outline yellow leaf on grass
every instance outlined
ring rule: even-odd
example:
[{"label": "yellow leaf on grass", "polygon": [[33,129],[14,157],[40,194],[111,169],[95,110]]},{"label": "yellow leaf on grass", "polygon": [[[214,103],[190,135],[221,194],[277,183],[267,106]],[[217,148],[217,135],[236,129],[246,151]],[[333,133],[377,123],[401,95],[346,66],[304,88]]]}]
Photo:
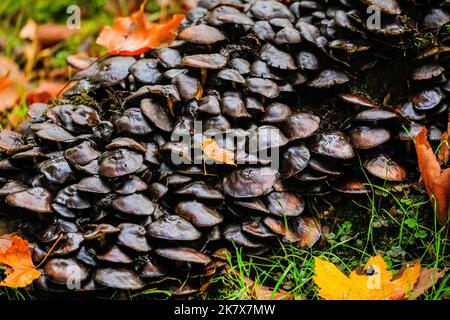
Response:
[{"label": "yellow leaf on grass", "polygon": [[398,300],[407,298],[408,294],[414,287],[420,274],[420,263],[416,262],[403,268],[394,277],[391,271],[387,270],[387,265],[380,254],[368,260],[362,272],[354,270],[348,277],[344,274],[332,263],[315,257],[315,273],[313,280],[319,288],[319,296],[328,300]]},{"label": "yellow leaf on grass", "polygon": [[39,278],[41,274],[35,267],[32,262],[30,249],[27,241],[17,236],[13,236],[9,247],[3,247],[0,253],[0,265],[6,267],[6,277],[0,284],[0,286],[4,286],[16,288],[24,287],[32,283],[35,279]]},{"label": "yellow leaf on grass", "polygon": [[234,158],[234,154],[233,152],[220,147],[215,140],[211,139],[206,139],[202,144],[201,148],[206,157],[206,159],[209,159],[214,160],[220,163],[223,163],[231,165],[236,166],[233,159]]}]

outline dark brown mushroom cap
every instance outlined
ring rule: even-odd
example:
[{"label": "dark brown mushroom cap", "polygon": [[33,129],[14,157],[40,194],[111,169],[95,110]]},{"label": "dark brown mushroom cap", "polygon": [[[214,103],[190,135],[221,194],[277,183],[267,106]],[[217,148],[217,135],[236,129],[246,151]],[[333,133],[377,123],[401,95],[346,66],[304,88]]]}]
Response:
[{"label": "dark brown mushroom cap", "polygon": [[270,217],[272,216],[268,216],[263,218],[263,223],[273,232],[278,235],[282,236],[282,240],[283,242],[292,243],[297,242],[299,239],[298,235],[293,232],[285,222],[276,218]]},{"label": "dark brown mushroom cap", "polygon": [[90,203],[88,200],[84,199],[80,196],[78,192],[77,185],[74,184],[60,190],[55,198],[55,202],[66,206],[69,208],[74,209],[87,209],[91,207]]},{"label": "dark brown mushroom cap", "polygon": [[58,243],[54,249],[55,250],[50,253],[52,256],[57,256],[68,255],[76,251],[80,248],[81,244],[84,240],[83,236],[80,234],[76,232],[70,232],[68,233],[64,233],[63,236],[62,240]]},{"label": "dark brown mushroom cap", "polygon": [[421,66],[415,69],[410,77],[414,80],[428,80],[438,76],[442,74],[445,70],[445,68],[439,64],[435,63],[429,63]]},{"label": "dark brown mushroom cap", "polygon": [[287,191],[277,192],[274,191],[265,197],[265,201],[270,212],[272,214],[283,217],[284,216],[298,216],[303,212],[305,207],[305,203],[302,198],[295,194]]},{"label": "dark brown mushroom cap", "polygon": [[234,204],[241,207],[260,212],[266,213],[270,213],[270,212],[264,203],[259,199],[245,199],[245,201],[236,201],[238,200],[233,201],[233,205]]},{"label": "dark brown mushroom cap", "polygon": [[0,196],[7,196],[7,195],[15,193],[24,191],[30,188],[26,185],[18,181],[11,181],[6,183],[0,188]]},{"label": "dark brown mushroom cap", "polygon": [[355,148],[360,149],[368,149],[376,147],[390,140],[391,136],[390,131],[384,128],[373,128],[362,126],[354,129],[350,131],[349,137],[352,144]]},{"label": "dark brown mushroom cap", "polygon": [[413,121],[420,121],[425,119],[427,115],[426,114],[415,109],[412,103],[410,102],[405,102],[401,108],[400,107],[400,112],[402,116],[407,118]]},{"label": "dark brown mushroom cap", "polygon": [[321,155],[339,159],[349,159],[355,157],[355,152],[347,136],[343,132],[339,131],[333,131],[326,133],[317,135],[315,141],[311,147],[311,151]]},{"label": "dark brown mushroom cap", "polygon": [[343,84],[350,81],[350,76],[346,73],[342,71],[335,69],[326,69],[321,72],[317,77],[307,83],[308,86],[316,88],[329,88],[333,86]]},{"label": "dark brown mushroom cap", "polygon": [[115,190],[116,193],[122,195],[129,195],[138,192],[144,191],[148,189],[148,186],[142,179],[137,176],[133,175],[131,175],[124,181],[120,187],[120,188]]},{"label": "dark brown mushroom cap", "polygon": [[181,97],[187,100],[198,98],[201,96],[203,90],[200,81],[193,77],[189,76],[185,74],[181,74],[174,77],[171,81],[173,85],[175,85]]},{"label": "dark brown mushroom cap", "polygon": [[151,197],[152,200],[155,201],[161,198],[169,192],[169,188],[163,184],[161,183],[156,182],[149,185],[149,190]]},{"label": "dark brown mushroom cap", "polygon": [[147,240],[146,235],[146,231],[144,227],[136,224],[130,223],[123,223],[118,225],[120,232],[118,238],[117,244],[131,249],[135,251],[142,252],[147,252],[151,250],[151,248]]},{"label": "dark brown mushroom cap", "polygon": [[260,167],[258,168],[249,167],[242,169],[236,169],[229,175],[224,178],[223,183],[225,193],[235,198],[242,198],[257,197],[266,194],[271,191],[272,188],[276,181],[276,177],[274,171],[268,167]]},{"label": "dark brown mushroom cap", "polygon": [[373,108],[375,109],[370,109],[359,112],[354,118],[354,120],[361,121],[379,121],[388,120],[397,117],[397,115],[393,112],[385,110],[377,109]]},{"label": "dark brown mushroom cap", "polygon": [[99,173],[99,165],[97,160],[94,160],[87,164],[88,165],[82,166],[76,165],[75,167],[80,171],[85,173],[89,175],[98,175]]},{"label": "dark brown mushroom cap", "polygon": [[267,226],[262,223],[262,218],[260,217],[253,217],[248,220],[244,221],[242,224],[242,231],[256,237],[263,238],[270,238],[275,236],[276,235],[272,232],[270,230]]},{"label": "dark brown mushroom cap", "polygon": [[158,70],[158,59],[141,59],[130,66],[129,70],[132,75],[140,82],[144,84],[156,84],[161,82],[163,74]]},{"label": "dark brown mushroom cap", "polygon": [[253,16],[260,20],[270,20],[276,18],[285,18],[291,21],[295,21],[295,17],[291,11],[283,3],[276,1],[269,0],[269,1],[258,0],[258,1],[253,2],[250,8],[250,12],[251,12]]},{"label": "dark brown mushroom cap", "polygon": [[296,113],[286,119],[284,124],[282,128],[284,134],[290,141],[299,139],[303,139],[309,137],[319,128],[320,124],[320,118],[312,114],[306,113]]},{"label": "dark brown mushroom cap", "polygon": [[90,141],[85,141],[76,146],[72,148],[67,149],[64,153],[65,158],[71,163],[75,165],[85,165],[92,161],[96,159],[100,156],[100,152],[94,149],[93,145]]},{"label": "dark brown mushroom cap", "polygon": [[155,278],[163,276],[167,274],[167,268],[159,261],[154,257],[150,255],[147,255],[143,256],[139,256],[137,259],[136,266],[139,272],[139,276],[142,278]]},{"label": "dark brown mushroom cap", "polygon": [[99,160],[99,174],[106,177],[110,178],[122,176],[130,174],[135,172],[142,166],[143,162],[143,156],[135,152],[125,149],[116,149],[116,150],[108,152],[103,153]]},{"label": "dark brown mushroom cap", "polygon": [[331,162],[327,159],[320,158],[316,156],[311,156],[310,160],[309,161],[308,166],[318,172],[331,175],[340,175],[342,172],[337,168],[336,168],[335,164]]},{"label": "dark brown mushroom cap", "polygon": [[438,105],[441,101],[443,97],[441,93],[437,90],[436,89],[433,89],[429,90],[425,90],[418,93],[414,95],[409,99],[413,104],[415,108],[421,111],[424,111],[432,109]]},{"label": "dark brown mushroom cap", "polygon": [[168,141],[170,142],[167,142],[161,146],[161,151],[171,152],[172,162],[178,161],[176,162],[180,163],[187,162],[187,163],[191,163],[192,159],[191,150],[191,145],[185,142],[172,141]]},{"label": "dark brown mushroom cap", "polygon": [[261,122],[268,123],[279,123],[285,121],[287,117],[291,116],[293,113],[292,109],[288,106],[284,104],[276,102],[271,104],[265,109],[265,110],[260,119]]},{"label": "dark brown mushroom cap", "polygon": [[191,263],[201,264],[205,265],[211,262],[210,258],[204,254],[194,249],[187,247],[175,247],[173,248],[159,248],[155,250],[157,254],[167,259]]},{"label": "dark brown mushroom cap", "polygon": [[255,238],[243,232],[241,226],[236,224],[230,224],[225,227],[223,232],[223,236],[226,240],[234,242],[236,245],[245,247],[250,248],[262,248],[265,243],[257,241],[262,239]]},{"label": "dark brown mushroom cap", "polygon": [[230,14],[224,13],[226,14],[221,14],[217,16],[217,19],[224,23],[240,25],[251,26],[255,23],[250,17],[243,13],[234,13]]},{"label": "dark brown mushroom cap", "polygon": [[272,27],[269,22],[265,21],[256,21],[253,27],[253,32],[260,40],[267,41],[273,40],[275,36],[275,33]]},{"label": "dark brown mushroom cap", "polygon": [[45,103],[33,103],[28,107],[27,114],[31,119],[39,121],[45,119],[45,115],[47,111],[50,107],[51,106]]},{"label": "dark brown mushroom cap", "polygon": [[142,135],[147,134],[153,131],[151,127],[145,119],[140,109],[138,108],[131,108],[126,110],[121,117],[117,119],[115,123],[116,127],[121,131],[125,131],[125,132],[137,135]]},{"label": "dark brown mushroom cap", "polygon": [[45,275],[53,282],[60,284],[67,285],[75,283],[80,283],[86,280],[89,276],[89,272],[87,268],[75,260],[71,258],[67,259],[59,258],[52,258],[45,264],[44,269]]},{"label": "dark brown mushroom cap", "polygon": [[126,137],[118,137],[120,138],[116,138],[110,142],[110,143],[105,146],[105,149],[110,150],[122,148],[127,148],[144,153],[148,150],[144,147],[144,146],[133,139]]},{"label": "dark brown mushroom cap", "polygon": [[127,264],[131,264],[133,261],[133,259],[119,248],[118,246],[114,245],[113,245],[104,252],[100,254],[97,255],[97,259],[104,262],[114,263]]},{"label": "dark brown mushroom cap", "polygon": [[340,181],[336,183],[333,187],[333,188],[339,192],[346,194],[366,194],[370,192],[370,191],[361,181],[357,180],[347,180],[343,181]]},{"label": "dark brown mushroom cap", "polygon": [[203,181],[195,181],[175,191],[175,194],[186,195],[192,195],[198,199],[215,200],[220,200],[224,199],[224,195],[217,189],[209,185]]},{"label": "dark brown mushroom cap", "polygon": [[105,268],[99,269],[94,273],[94,280],[98,283],[107,287],[116,289],[125,290],[135,290],[143,288],[145,284],[134,271],[127,269],[120,269]]},{"label": "dark brown mushroom cap", "polygon": [[163,181],[167,186],[177,186],[185,184],[190,182],[193,180],[192,177],[187,176],[179,174],[170,174],[172,175],[168,175]]},{"label": "dark brown mushroom cap", "polygon": [[26,145],[23,136],[18,132],[7,130],[4,130],[0,131],[0,149],[1,149],[7,152],[7,154],[12,154],[21,151],[29,149],[30,149],[34,146],[28,145]]},{"label": "dark brown mushroom cap", "polygon": [[147,227],[147,233],[152,237],[161,239],[178,241],[190,241],[199,239],[201,236],[201,234],[190,222],[183,218],[176,215],[164,215],[157,220],[151,223]]},{"label": "dark brown mushroom cap", "polygon": [[247,97],[245,101],[247,110],[255,110],[263,112],[265,111],[264,106],[261,102],[256,99],[252,97]]},{"label": "dark brown mushroom cap", "polygon": [[284,27],[284,28],[277,32],[275,36],[274,42],[279,45],[292,44],[297,44],[301,42],[301,37],[300,32],[296,29],[292,27]]},{"label": "dark brown mushroom cap", "polygon": [[279,96],[280,92],[280,90],[277,84],[273,81],[269,79],[255,78],[249,78],[245,81],[247,82],[247,86],[250,92],[257,93],[268,98],[275,98]]},{"label": "dark brown mushroom cap", "polygon": [[50,213],[54,210],[51,208],[52,196],[50,192],[43,188],[39,187],[35,187],[22,191],[10,194],[6,197],[6,201],[9,205],[22,208],[32,212],[41,213]]},{"label": "dark brown mushroom cap", "polygon": [[252,63],[251,68],[251,76],[259,78],[265,78],[275,80],[280,80],[282,79],[278,76],[272,71],[267,63],[261,60],[256,60]]},{"label": "dark brown mushroom cap", "polygon": [[219,115],[221,112],[220,104],[218,99],[217,97],[212,95],[210,95],[203,97],[199,102],[198,109],[199,111],[214,115]]},{"label": "dark brown mushroom cap", "polygon": [[249,151],[254,154],[256,151],[267,150],[273,148],[278,148],[286,145],[289,141],[282,133],[279,129],[271,125],[265,125],[259,127],[249,135]]},{"label": "dark brown mushroom cap", "polygon": [[364,3],[369,6],[374,6],[378,8],[383,12],[392,15],[398,15],[402,13],[400,6],[397,2],[396,0],[363,0]]},{"label": "dark brown mushroom cap", "polygon": [[89,227],[94,227],[94,229],[89,231],[83,235],[84,239],[88,240],[92,240],[98,238],[103,238],[108,234],[114,234],[118,233],[122,230],[118,228],[111,225],[110,224],[102,223],[103,224],[93,225],[89,225]]},{"label": "dark brown mushroom cap", "polygon": [[81,105],[76,107],[74,111],[71,115],[71,117],[74,123],[80,126],[87,126],[91,127],[94,126],[100,121],[99,116],[96,110],[90,107],[83,105]]},{"label": "dark brown mushroom cap", "polygon": [[225,66],[227,62],[227,58],[220,54],[199,54],[191,55],[183,57],[183,65],[196,68],[215,69],[221,69]]},{"label": "dark brown mushroom cap", "polygon": [[371,108],[379,108],[381,107],[377,105],[371,101],[361,96],[360,96],[353,94],[341,94],[340,96],[342,100],[346,102],[354,105],[366,107]]},{"label": "dark brown mushroom cap", "polygon": [[368,171],[368,172],[377,177],[384,180],[391,181],[402,181],[406,179],[407,174],[406,170],[397,163],[391,159],[391,158],[384,154],[378,154],[378,155],[364,162],[364,166]]},{"label": "dark brown mushroom cap", "polygon": [[221,31],[214,27],[209,26],[205,24],[201,24],[199,25],[195,25],[187,28],[181,31],[178,36],[179,39],[182,40],[193,43],[208,45],[221,41],[225,40],[225,36]]},{"label": "dark brown mushroom cap", "polygon": [[304,39],[309,42],[316,44],[317,39],[321,37],[321,34],[319,28],[314,25],[299,19],[295,26],[300,32],[302,39]]},{"label": "dark brown mushroom cap", "polygon": [[34,148],[24,151],[18,152],[11,156],[11,159],[15,160],[26,159],[34,159],[42,157],[46,157],[46,156],[41,148],[37,147],[32,147]]},{"label": "dark brown mushroom cap", "polygon": [[217,75],[217,77],[221,79],[230,81],[238,83],[245,84],[245,80],[242,76],[237,70],[231,69],[222,69]]},{"label": "dark brown mushroom cap", "polygon": [[182,57],[179,52],[178,50],[166,47],[155,50],[154,52],[159,61],[165,69],[166,68],[178,68],[182,66]]},{"label": "dark brown mushroom cap", "polygon": [[242,75],[246,75],[246,74],[250,73],[250,63],[246,60],[242,58],[234,58],[229,61],[229,66],[233,69],[237,71]]},{"label": "dark brown mushroom cap", "polygon": [[265,44],[260,51],[260,56],[261,60],[266,61],[269,66],[280,69],[287,70],[293,70],[297,69],[294,60],[291,55],[285,52],[278,49],[274,46],[270,44]]},{"label": "dark brown mushroom cap", "polygon": [[196,227],[210,227],[219,224],[223,221],[223,215],[213,208],[207,206],[195,200],[191,201],[186,201],[180,202],[176,205],[175,209],[175,213],[189,221]]},{"label": "dark brown mushroom cap", "polygon": [[168,131],[169,132],[173,130],[173,125],[169,115],[166,108],[165,108],[154,99],[143,99],[140,103],[140,107],[142,112],[147,119],[158,128],[164,131]]},{"label": "dark brown mushroom cap", "polygon": [[281,159],[280,170],[280,174],[285,178],[293,176],[305,169],[308,164],[311,155],[308,148],[304,144],[299,146],[293,146],[288,148],[283,154]]},{"label": "dark brown mushroom cap", "polygon": [[96,176],[91,176],[93,177],[86,177],[81,180],[76,186],[78,191],[86,192],[89,193],[106,194],[111,192],[111,190],[100,177]]},{"label": "dark brown mushroom cap", "polygon": [[307,217],[301,216],[303,217],[296,217],[293,219],[291,224],[292,226],[291,228],[295,234],[298,238],[295,244],[298,247],[302,249],[309,249],[313,247],[321,237],[322,235],[320,224],[312,217]]},{"label": "dark brown mushroom cap", "polygon": [[215,117],[209,117],[209,118],[205,120],[204,124],[205,130],[217,130],[223,132],[224,132],[231,129],[231,125],[229,121],[223,116],[219,115]]},{"label": "dark brown mushroom cap", "polygon": [[306,169],[306,170],[303,171],[296,175],[296,177],[299,181],[308,182],[318,181],[323,180],[328,178],[328,175],[326,174],[321,173]]},{"label": "dark brown mushroom cap", "polygon": [[136,59],[132,57],[128,56],[114,56],[105,59],[98,63],[98,68],[94,74],[88,78],[94,83],[98,83],[105,86],[109,86],[114,85],[123,80],[129,75],[129,67],[135,63]]},{"label": "dark brown mushroom cap", "polygon": [[450,22],[450,14],[442,9],[440,8],[432,8],[426,15],[423,21],[423,24],[426,28],[431,29],[436,29],[440,28],[449,22]]},{"label": "dark brown mushroom cap", "polygon": [[239,97],[231,96],[225,96],[222,100],[222,112],[234,118],[246,117],[250,117],[251,116],[247,111],[245,107],[244,103]]},{"label": "dark brown mushroom cap", "polygon": [[319,68],[319,62],[316,56],[312,53],[308,51],[301,51],[297,53],[296,58],[297,65],[300,69],[305,70],[318,70]]},{"label": "dark brown mushroom cap", "polygon": [[118,211],[133,215],[144,216],[148,216],[152,215],[156,208],[156,204],[146,197],[141,194],[130,194],[132,195],[123,196],[115,198],[112,202],[112,207]]}]

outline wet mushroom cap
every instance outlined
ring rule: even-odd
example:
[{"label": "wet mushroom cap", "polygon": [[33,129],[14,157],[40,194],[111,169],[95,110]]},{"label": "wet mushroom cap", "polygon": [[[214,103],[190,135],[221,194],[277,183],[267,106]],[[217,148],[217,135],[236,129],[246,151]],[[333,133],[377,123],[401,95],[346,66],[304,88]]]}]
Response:
[{"label": "wet mushroom cap", "polygon": [[288,148],[283,154],[281,160],[280,170],[280,174],[285,178],[287,178],[296,175],[307,167],[310,157],[310,153],[308,148],[303,145],[298,146],[293,146]]},{"label": "wet mushroom cap", "polygon": [[101,269],[97,269],[94,275],[94,280],[98,283],[107,287],[115,289],[126,290],[135,290],[143,288],[145,284],[134,271],[127,269],[120,269],[105,268]]},{"label": "wet mushroom cap", "polygon": [[156,204],[142,194],[132,194],[115,198],[112,202],[112,207],[117,210],[131,215],[144,216],[148,216],[152,215],[155,209]]},{"label": "wet mushroom cap", "polygon": [[195,55],[185,56],[183,59],[183,65],[191,67],[210,69],[221,69],[225,66],[227,62],[227,58],[220,54],[197,54]]},{"label": "wet mushroom cap", "polygon": [[6,201],[9,205],[22,208],[33,212],[40,213],[50,213],[54,211],[51,206],[52,196],[50,192],[45,189],[40,187],[32,188],[23,191],[14,193],[7,196]]},{"label": "wet mushroom cap", "polygon": [[178,38],[185,41],[200,44],[205,44],[209,45],[217,42],[225,40],[224,34],[216,28],[203,24],[192,26],[183,30],[179,33]]},{"label": "wet mushroom cap", "polygon": [[257,197],[269,193],[276,181],[276,177],[274,172],[271,168],[265,167],[256,168],[248,167],[243,169],[236,169],[228,176],[224,178],[223,183],[225,193],[235,198],[244,198]]},{"label": "wet mushroom cap", "polygon": [[147,119],[158,128],[162,130],[170,132],[173,128],[173,125],[167,110],[154,100],[150,99],[143,99],[140,103],[140,107],[142,112]]},{"label": "wet mushroom cap", "polygon": [[187,201],[179,202],[175,208],[175,213],[189,221],[195,226],[200,227],[210,227],[219,224],[224,220],[223,215],[214,209],[203,204],[195,200],[191,201]]},{"label": "wet mushroom cap", "polygon": [[130,174],[137,171],[141,167],[143,163],[143,159],[142,155],[126,149],[117,149],[113,151],[106,152],[100,157],[99,162],[99,174],[106,177],[110,178],[122,176]]},{"label": "wet mushroom cap", "polygon": [[89,274],[88,269],[74,259],[52,258],[45,264],[44,269],[45,275],[52,281],[59,284],[69,284],[77,282],[80,283],[84,281],[88,278]]},{"label": "wet mushroom cap", "polygon": [[260,248],[264,246],[264,242],[259,242],[260,239],[256,238],[256,236],[253,240],[252,236],[247,234],[243,232],[241,226],[236,224],[228,224],[230,225],[226,226],[223,232],[223,237],[227,240],[233,242],[238,245],[241,246],[249,248]]},{"label": "wet mushroom cap", "polygon": [[391,181],[402,181],[406,179],[407,174],[406,170],[394,161],[389,157],[383,154],[380,154],[364,162],[364,166],[368,171],[368,172],[377,177],[384,180]]},{"label": "wet mushroom cap", "polygon": [[187,195],[191,195],[199,199],[216,200],[223,200],[224,198],[223,194],[218,190],[208,185],[203,181],[195,181],[177,190],[174,194]]},{"label": "wet mushroom cap", "polygon": [[103,180],[98,177],[93,176],[91,177],[87,177],[82,179],[77,185],[77,189],[80,191],[91,193],[106,194],[111,192],[111,190],[103,181]]},{"label": "wet mushroom cap", "polygon": [[166,215],[151,223],[147,227],[147,232],[150,236],[161,239],[187,241],[196,240],[200,238],[201,234],[190,222],[181,217],[174,215]]},{"label": "wet mushroom cap", "polygon": [[278,216],[298,216],[303,212],[305,207],[305,203],[302,198],[295,194],[287,191],[281,192],[273,192],[269,194],[264,198],[270,213]]},{"label": "wet mushroom cap", "polygon": [[376,147],[390,140],[391,136],[389,130],[382,128],[359,127],[352,130],[349,135],[350,140],[353,146],[358,149],[368,149]]},{"label": "wet mushroom cap", "polygon": [[325,133],[317,136],[314,143],[312,144],[311,151],[321,155],[339,159],[350,159],[354,157],[355,153],[351,144],[347,136],[343,133],[339,131],[334,131],[332,132]]},{"label": "wet mushroom cap", "polygon": [[320,117],[307,113],[296,113],[285,120],[284,124],[282,129],[284,134],[289,140],[293,140],[302,139],[309,137],[319,128],[320,122]]},{"label": "wet mushroom cap", "polygon": [[187,247],[176,247],[174,248],[159,248],[154,251],[158,254],[163,257],[171,260],[180,261],[205,265],[211,262],[210,258],[204,254],[194,249]]}]

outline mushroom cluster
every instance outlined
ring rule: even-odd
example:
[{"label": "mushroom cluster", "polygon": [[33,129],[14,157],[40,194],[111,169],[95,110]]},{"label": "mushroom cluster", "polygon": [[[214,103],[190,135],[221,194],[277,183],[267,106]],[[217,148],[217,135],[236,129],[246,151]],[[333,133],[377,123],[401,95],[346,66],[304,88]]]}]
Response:
[{"label": "mushroom cluster", "polygon": [[[387,67],[399,57],[412,54],[409,39],[415,31],[408,27],[414,23],[425,30],[439,31],[450,19],[445,7],[422,0],[402,6],[403,1],[389,0],[292,1],[289,5],[275,0],[203,0],[186,17],[177,39],[170,45],[139,56],[105,56],[74,76],[75,84],[56,105],[34,104],[28,110],[30,120],[17,131],[0,131],[0,212],[19,216],[22,222],[20,231],[32,244],[34,261],[40,261],[49,253],[36,287],[48,291],[94,291],[102,289],[137,290],[150,285],[164,288],[176,295],[195,293],[225,262],[221,249],[229,241],[254,253],[261,253],[282,242],[310,249],[321,237],[320,222],[313,216],[307,200],[338,194],[356,195],[370,192],[363,177],[396,183],[407,179],[406,159],[398,156],[420,126],[429,125],[434,141],[439,140],[448,116],[446,92],[450,89],[443,63],[433,59],[440,51],[422,58],[411,76],[413,92],[405,98],[402,108],[379,104],[351,92],[350,85],[359,81],[360,75],[379,65]],[[232,159],[228,161],[212,161],[202,149],[203,141],[212,138]],[[374,27],[369,12],[372,7],[382,23]],[[402,128],[412,126],[407,135]]]}]

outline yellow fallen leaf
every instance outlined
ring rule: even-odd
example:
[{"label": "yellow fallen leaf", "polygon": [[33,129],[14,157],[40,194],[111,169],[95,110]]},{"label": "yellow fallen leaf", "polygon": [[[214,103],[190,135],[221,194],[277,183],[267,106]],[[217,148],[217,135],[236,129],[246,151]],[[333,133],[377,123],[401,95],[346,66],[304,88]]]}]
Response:
[{"label": "yellow fallen leaf", "polygon": [[379,254],[368,260],[362,273],[355,270],[348,276],[344,274],[332,263],[315,257],[315,273],[313,280],[319,288],[319,296],[327,300],[398,300],[407,298],[409,293],[414,287],[420,274],[420,263],[416,262],[403,268],[399,271],[397,275],[393,276],[392,272],[387,270],[387,264]]},{"label": "yellow fallen leaf", "polygon": [[215,140],[211,139],[206,139],[202,144],[201,148],[207,159],[215,160],[215,161],[235,166],[237,166],[234,162],[233,157],[234,159],[234,154],[233,152],[220,147]]}]

